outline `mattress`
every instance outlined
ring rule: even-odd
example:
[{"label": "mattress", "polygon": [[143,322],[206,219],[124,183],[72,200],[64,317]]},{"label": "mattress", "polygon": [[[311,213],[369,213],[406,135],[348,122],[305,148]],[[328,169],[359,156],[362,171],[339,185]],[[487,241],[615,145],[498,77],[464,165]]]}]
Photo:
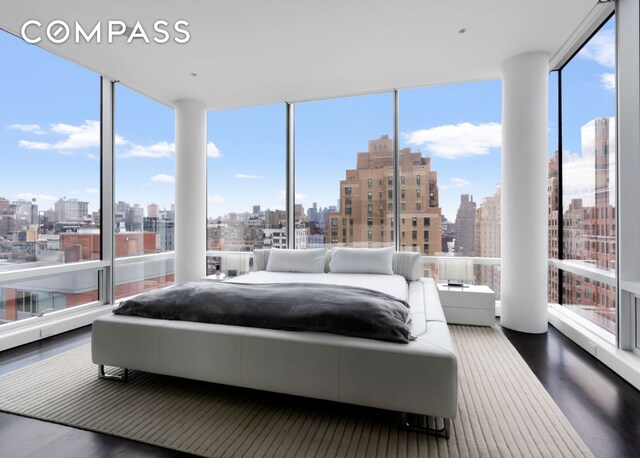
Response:
[{"label": "mattress", "polygon": [[249,283],[255,284],[266,283],[315,283],[341,285],[359,287],[381,292],[405,301],[408,301],[408,286],[407,282],[403,276],[399,275],[361,274],[339,273],[298,273],[258,271],[227,280],[226,282]]}]

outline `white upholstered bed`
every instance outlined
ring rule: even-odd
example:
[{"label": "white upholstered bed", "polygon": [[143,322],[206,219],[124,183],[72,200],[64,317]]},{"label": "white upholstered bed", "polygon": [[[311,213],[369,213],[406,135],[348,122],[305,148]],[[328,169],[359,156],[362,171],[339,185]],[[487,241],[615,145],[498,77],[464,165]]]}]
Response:
[{"label": "white upholstered bed", "polygon": [[360,286],[380,291],[407,301],[411,307],[411,334],[416,338],[406,344],[315,332],[299,332],[193,322],[156,319],[106,314],[93,323],[92,344],[92,358],[104,376],[104,365],[308,397],[343,402],[444,419],[442,428],[419,428],[410,423],[408,428],[449,437],[451,419],[456,416],[458,387],[456,352],[441,307],[435,282],[430,278],[420,279],[419,256],[408,253],[394,253],[394,275],[262,272],[269,254],[255,252],[255,268],[259,271],[228,281],[245,283],[312,282]]}]

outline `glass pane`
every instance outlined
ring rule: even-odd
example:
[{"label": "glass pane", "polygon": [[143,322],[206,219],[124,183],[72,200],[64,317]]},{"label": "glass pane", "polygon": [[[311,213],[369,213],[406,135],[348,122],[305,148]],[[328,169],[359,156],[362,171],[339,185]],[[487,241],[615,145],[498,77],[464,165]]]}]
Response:
[{"label": "glass pane", "polygon": [[564,271],[563,274],[562,305],[577,313],[592,322],[611,333],[615,333],[616,295],[616,288],[612,286]]},{"label": "glass pane", "polygon": [[[563,259],[582,261],[605,271],[615,272],[616,240],[616,131],[615,54],[615,18],[612,17],[585,45],[577,55],[562,69],[563,147],[562,157],[563,249]],[[615,289],[563,271],[562,278],[562,304],[574,310],[610,332],[615,333]]]},{"label": "glass pane", "polygon": [[[559,108],[558,101],[558,71],[550,72],[549,81],[548,114],[549,123],[548,140],[548,254],[550,259],[559,259],[559,237],[558,233],[559,229],[558,213],[559,209],[559,184],[558,143],[559,137],[558,112]],[[558,269],[549,266],[548,273],[548,301],[551,303],[559,303]]]},{"label": "glass pane", "polygon": [[228,275],[239,275],[249,270],[251,259],[250,252],[257,248],[286,247],[285,177],[286,139],[286,116],[283,104],[208,112],[208,200],[207,249],[215,251],[246,252],[242,254],[209,257],[207,267],[208,275],[220,271]]},{"label": "glass pane", "polygon": [[98,300],[98,275],[95,269],[60,275],[35,280],[21,281],[3,285],[0,289],[0,324],[26,319],[42,314],[74,307],[93,302]]},{"label": "glass pane", "polygon": [[[401,91],[401,149],[407,157],[401,165],[401,214],[401,246],[403,250],[420,252],[424,255],[467,257],[500,257],[500,245],[501,113],[501,84],[498,80],[481,82],[412,89]],[[464,269],[464,278],[441,278],[441,280],[462,280],[487,285],[498,293],[500,288],[500,269],[499,265],[467,263],[472,267]],[[440,276],[452,274],[452,262],[444,273],[445,265],[433,266]]]},{"label": "glass pane", "polygon": [[[175,153],[174,134],[174,111],[169,108],[121,85],[117,85],[115,96],[116,157],[115,162],[115,254],[117,259],[135,256],[148,256],[174,250],[175,221],[174,216],[174,157]],[[142,258],[133,264],[116,261],[114,277],[117,298],[173,283],[173,260],[165,257]]]},{"label": "glass pane", "polygon": [[174,258],[172,257],[159,259],[153,256],[144,256],[142,257],[136,257],[116,259],[115,266],[116,277],[115,294],[117,299],[119,299],[157,288],[168,286],[173,284],[175,280],[174,275]]},{"label": "glass pane", "polygon": [[296,183],[296,248],[333,247],[338,246],[361,247],[379,247],[393,245],[393,93],[378,94],[300,103],[296,104]]},{"label": "glass pane", "polygon": [[0,271],[19,263],[32,267],[99,259],[100,154],[100,76],[0,30],[0,58],[3,70],[0,75]]},{"label": "glass pane", "polygon": [[616,177],[615,63],[615,25],[613,17],[604,26],[566,66],[562,71],[563,121],[563,246],[564,258],[584,261],[601,269],[613,272],[615,268],[615,209]]}]

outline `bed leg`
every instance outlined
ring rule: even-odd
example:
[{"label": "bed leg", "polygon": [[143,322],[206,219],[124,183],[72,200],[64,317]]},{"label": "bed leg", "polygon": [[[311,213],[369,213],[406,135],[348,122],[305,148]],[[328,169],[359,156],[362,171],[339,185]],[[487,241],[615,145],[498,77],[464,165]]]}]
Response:
[{"label": "bed leg", "polygon": [[447,418],[443,418],[441,423],[443,427],[439,427],[438,418],[429,416],[415,414],[401,413],[400,415],[401,427],[406,430],[411,432],[442,437],[449,440],[451,433],[451,419]]},{"label": "bed leg", "polygon": [[106,374],[104,369],[104,365],[98,365],[99,373],[99,378],[101,379],[110,380],[114,381],[127,382],[128,378],[128,369],[124,368],[122,370],[122,374],[120,375],[110,374]]}]

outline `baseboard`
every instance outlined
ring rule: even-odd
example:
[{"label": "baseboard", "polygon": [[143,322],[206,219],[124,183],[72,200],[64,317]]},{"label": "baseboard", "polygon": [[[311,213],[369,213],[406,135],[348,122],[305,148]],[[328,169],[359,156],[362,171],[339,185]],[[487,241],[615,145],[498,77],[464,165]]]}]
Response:
[{"label": "baseboard", "polygon": [[86,310],[36,324],[16,328],[12,330],[4,332],[0,335],[0,351],[2,351],[19,346],[40,340],[44,338],[70,331],[93,323],[96,318],[110,311],[114,305],[103,305],[90,308]]},{"label": "baseboard", "polygon": [[617,348],[609,342],[570,319],[567,315],[557,310],[553,307],[549,307],[549,311],[548,320],[551,325],[582,348],[604,364],[637,389],[640,390],[640,357],[632,352],[621,350]]}]

